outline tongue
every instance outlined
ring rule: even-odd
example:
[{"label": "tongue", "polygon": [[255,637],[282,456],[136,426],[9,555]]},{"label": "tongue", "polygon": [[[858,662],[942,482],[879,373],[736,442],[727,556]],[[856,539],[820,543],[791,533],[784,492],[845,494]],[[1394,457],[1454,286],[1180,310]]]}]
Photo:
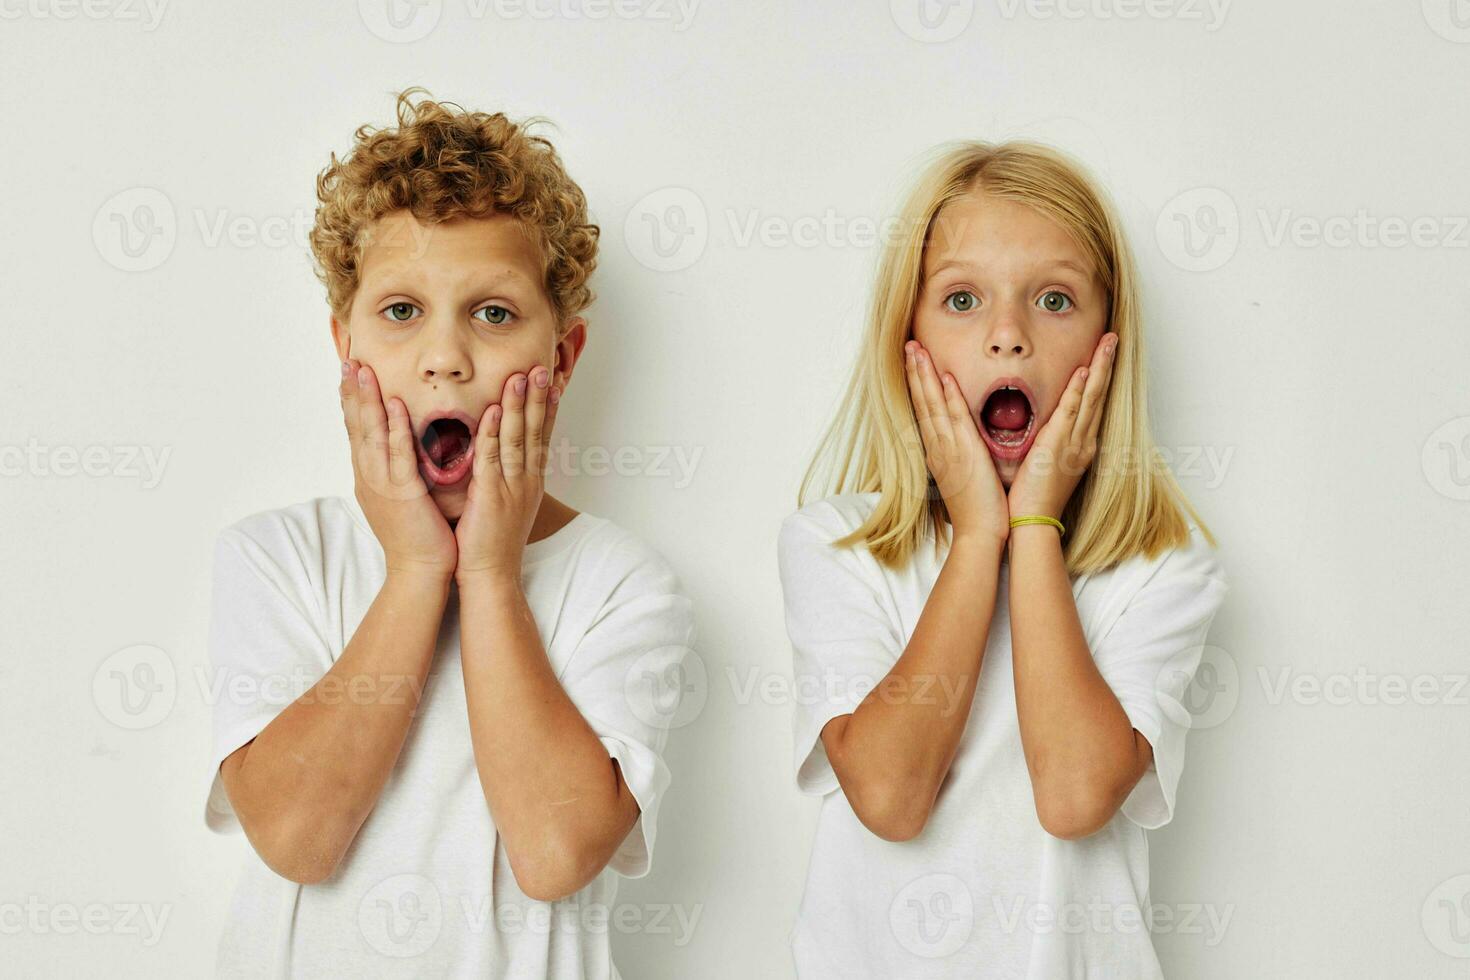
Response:
[{"label": "tongue", "polygon": [[995,393],[987,402],[985,419],[988,425],[994,429],[1012,431],[1024,429],[1030,412],[1028,403],[1021,391],[1011,390],[1002,390]]},{"label": "tongue", "polygon": [[468,447],[467,433],[462,424],[446,425],[437,423],[431,426],[426,438],[426,452],[435,465],[443,468],[461,456]]}]

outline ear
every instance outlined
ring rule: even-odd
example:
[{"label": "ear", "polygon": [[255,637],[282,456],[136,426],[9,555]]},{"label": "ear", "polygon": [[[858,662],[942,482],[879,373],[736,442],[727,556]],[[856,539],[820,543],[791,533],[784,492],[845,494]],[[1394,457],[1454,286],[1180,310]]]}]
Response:
[{"label": "ear", "polygon": [[337,352],[339,361],[345,362],[351,358],[351,338],[349,329],[339,321],[334,313],[330,317],[331,332],[334,346]]},{"label": "ear", "polygon": [[571,319],[567,328],[554,348],[554,361],[551,382],[561,387],[564,391],[569,383],[575,364],[579,358],[586,341],[586,324],[584,319],[579,316]]}]

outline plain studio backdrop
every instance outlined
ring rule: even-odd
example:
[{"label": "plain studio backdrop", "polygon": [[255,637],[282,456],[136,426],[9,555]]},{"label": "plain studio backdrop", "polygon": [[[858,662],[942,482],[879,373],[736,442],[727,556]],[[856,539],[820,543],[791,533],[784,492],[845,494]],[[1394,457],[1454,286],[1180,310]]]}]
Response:
[{"label": "plain studio backdrop", "polygon": [[250,513],[353,490],[323,292],[308,265],[315,176],[361,123],[391,124],[394,92],[411,84],[474,109],[541,115],[604,232],[589,341],[557,426],[563,461],[550,490],[643,536],[671,561],[697,605],[698,647],[667,754],[674,774],[650,877],[623,883],[608,929],[626,978],[790,978],[789,947],[818,801],[798,795],[792,773],[790,661],[776,568],[775,533],[847,378],[869,297],[881,226],[927,149],[946,139],[1034,137],[1076,154],[1111,191],[1142,268],[1156,437],[1219,540],[1233,590],[1210,635],[1175,821],[1151,837],[1155,939],[1170,978],[1464,976],[1470,967],[1470,688],[1466,688],[1470,533],[1470,194],[1470,10],[1462,0],[1370,4],[1096,0],[903,0],[817,5],[641,0],[366,0],[325,5],[232,5],[136,0],[3,0],[5,328],[1,361],[0,698],[5,785],[0,807],[0,957],[14,975],[198,976],[209,972],[246,841],[205,831],[212,686],[205,651],[211,546],[220,528]]}]

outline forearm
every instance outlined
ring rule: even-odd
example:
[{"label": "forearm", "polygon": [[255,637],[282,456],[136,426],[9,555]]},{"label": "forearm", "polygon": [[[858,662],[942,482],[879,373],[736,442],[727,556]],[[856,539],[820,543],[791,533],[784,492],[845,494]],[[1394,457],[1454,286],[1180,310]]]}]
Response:
[{"label": "forearm", "polygon": [[1146,765],[1129,718],[1096,666],[1082,630],[1058,532],[1047,525],[1024,525],[1013,529],[1010,541],[1011,580],[1009,606],[1011,620],[1014,680],[1020,735],[1042,824],[1059,837],[1085,836],[1109,820]]},{"label": "forearm", "polygon": [[462,663],[473,748],[483,791],[522,890],[535,899],[552,900],[579,890],[602,870],[637,819],[638,808],[604,745],[565,692],[550,664],[518,578],[487,573],[460,579]]},{"label": "forearm", "polygon": [[927,820],[967,724],[996,602],[1001,547],[999,542],[962,538],[955,539],[905,650],[893,667],[851,715],[835,718],[822,733],[825,748],[850,803],[865,825],[887,839],[906,839],[917,834]]},{"label": "forearm", "polygon": [[321,679],[274,718],[252,742],[228,758],[222,767],[227,793],[252,844],[271,868],[296,881],[318,881],[331,874],[372,809],[398,757],[421,696],[424,679],[431,663],[449,589],[449,577],[391,572],[341,656]]}]

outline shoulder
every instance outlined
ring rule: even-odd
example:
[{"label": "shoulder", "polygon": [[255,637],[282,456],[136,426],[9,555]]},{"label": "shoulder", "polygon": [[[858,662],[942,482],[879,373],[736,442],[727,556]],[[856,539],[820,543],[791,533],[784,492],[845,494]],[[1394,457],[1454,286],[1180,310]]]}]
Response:
[{"label": "shoulder", "polygon": [[293,555],[304,558],[311,555],[320,555],[330,545],[354,533],[356,524],[351,507],[342,497],[317,497],[283,507],[258,511],[237,519],[219,532],[217,546],[230,545],[253,554],[261,553],[277,560]]},{"label": "shoulder", "polygon": [[1228,591],[1229,583],[1217,549],[1210,543],[1199,526],[1190,521],[1187,540],[1154,555],[1138,554],[1095,576],[1115,589],[1126,599],[1148,595],[1199,595],[1221,597]]},{"label": "shoulder", "polygon": [[838,494],[807,503],[783,519],[778,538],[782,550],[800,541],[823,537],[829,542],[845,536],[865,523],[876,506],[880,496],[878,492]]},{"label": "shoulder", "polygon": [[575,575],[589,585],[609,593],[642,592],[683,593],[683,585],[673,566],[660,551],[635,532],[608,518],[582,512],[574,520],[586,528],[572,545],[558,553],[573,564]]},{"label": "shoulder", "polygon": [[1198,526],[1191,521],[1189,528],[1189,537],[1185,542],[1167,550],[1146,563],[1151,577],[1190,578],[1215,581],[1223,588],[1228,588],[1228,580],[1216,548],[1212,545]]}]

